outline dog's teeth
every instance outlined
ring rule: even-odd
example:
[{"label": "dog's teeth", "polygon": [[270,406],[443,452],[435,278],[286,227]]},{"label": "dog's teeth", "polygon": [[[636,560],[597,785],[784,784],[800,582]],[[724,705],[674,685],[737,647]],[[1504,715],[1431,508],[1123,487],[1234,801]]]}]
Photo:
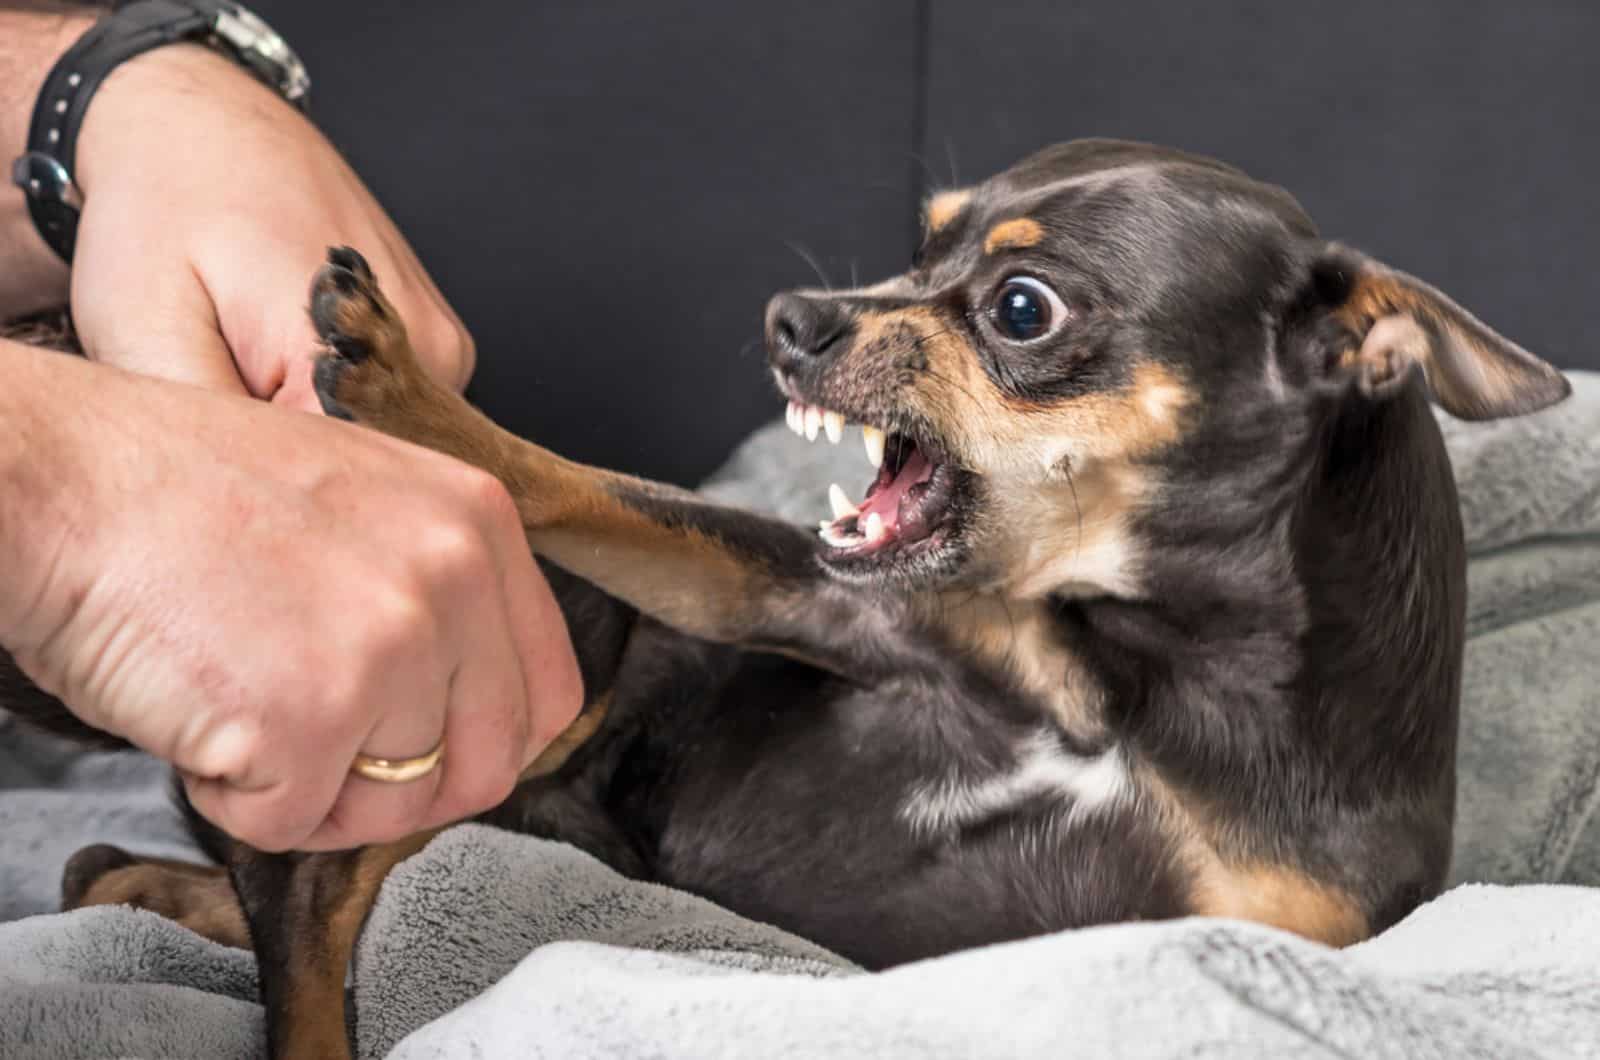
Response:
[{"label": "dog's teeth", "polygon": [[786,422],[790,430],[798,435],[803,432],[801,407],[795,401],[789,401],[786,408]]},{"label": "dog's teeth", "polygon": [[822,416],[822,423],[829,442],[836,445],[841,441],[845,422],[843,414],[832,411],[825,411]]},{"label": "dog's teeth", "polygon": [[831,509],[836,519],[860,514],[858,508],[851,502],[843,489],[836,483],[830,485],[828,495]]},{"label": "dog's teeth", "polygon": [[821,412],[816,406],[807,406],[804,415],[804,432],[808,441],[816,441],[821,425]]},{"label": "dog's teeth", "polygon": [[866,540],[870,543],[875,543],[885,538],[887,534],[882,518],[877,512],[870,512],[866,518],[864,526],[864,533]]},{"label": "dog's teeth", "polygon": [[880,429],[869,425],[863,427],[863,438],[867,456],[871,464],[876,468],[881,467],[883,462],[886,437],[884,432]]}]

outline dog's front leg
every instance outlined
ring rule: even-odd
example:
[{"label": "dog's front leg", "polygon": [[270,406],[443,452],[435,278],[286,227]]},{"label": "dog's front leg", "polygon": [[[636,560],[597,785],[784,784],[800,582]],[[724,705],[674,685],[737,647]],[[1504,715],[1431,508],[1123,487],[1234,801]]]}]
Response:
[{"label": "dog's front leg", "polygon": [[455,456],[498,477],[514,496],[535,552],[671,627],[700,638],[786,654],[858,680],[903,669],[912,661],[899,656],[916,649],[902,634],[906,620],[903,603],[836,582],[822,572],[815,535],[783,522],[712,504],[689,492],[574,463],[502,431],[458,395],[432,383],[421,370],[397,315],[384,299],[364,261],[354,251],[338,249],[313,282],[311,306],[314,325],[331,352],[316,365],[317,392],[328,412]]},{"label": "dog's front leg", "polygon": [[431,831],[410,836],[400,842],[340,852],[313,854],[265,854],[236,843],[228,856],[228,871],[245,916],[258,961],[262,1001],[266,1010],[269,1053],[273,1058],[317,1057],[339,1060],[350,1056],[345,999],[346,975],[359,933],[389,871],[419,849],[436,833]]}]

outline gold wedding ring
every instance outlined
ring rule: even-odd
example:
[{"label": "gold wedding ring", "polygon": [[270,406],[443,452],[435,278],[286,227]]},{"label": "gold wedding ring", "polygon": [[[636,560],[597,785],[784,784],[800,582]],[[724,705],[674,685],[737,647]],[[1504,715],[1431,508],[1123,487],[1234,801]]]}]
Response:
[{"label": "gold wedding ring", "polygon": [[358,753],[350,767],[351,772],[370,780],[386,783],[407,783],[422,778],[435,770],[442,760],[445,744],[442,738],[436,747],[423,755],[411,758],[385,758]]}]

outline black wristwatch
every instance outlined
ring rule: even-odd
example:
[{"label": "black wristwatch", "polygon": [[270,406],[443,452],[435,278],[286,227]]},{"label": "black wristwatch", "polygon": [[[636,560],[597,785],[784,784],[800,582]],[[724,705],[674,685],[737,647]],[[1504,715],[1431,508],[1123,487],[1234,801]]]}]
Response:
[{"label": "black wristwatch", "polygon": [[105,77],[119,64],[139,54],[173,42],[202,42],[229,56],[303,112],[308,104],[310,81],[304,65],[278,34],[256,15],[239,4],[217,0],[119,0],[108,17],[102,19],[61,56],[45,80],[33,112],[26,152],[13,164],[13,182],[25,192],[32,219],[41,236],[66,262],[71,263],[82,199],[72,176],[77,136],[92,96]]}]

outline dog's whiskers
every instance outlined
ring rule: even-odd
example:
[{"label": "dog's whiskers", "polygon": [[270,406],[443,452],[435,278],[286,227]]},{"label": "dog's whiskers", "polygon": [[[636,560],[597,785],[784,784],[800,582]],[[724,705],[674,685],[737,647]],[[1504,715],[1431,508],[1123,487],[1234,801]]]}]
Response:
[{"label": "dog's whiskers", "polygon": [[815,256],[800,244],[785,240],[786,245],[813,269],[823,290],[828,293],[833,293],[834,288],[821,265]]},{"label": "dog's whiskers", "polygon": [[1074,561],[1080,557],[1083,538],[1083,514],[1075,486],[1075,481],[1072,474],[1071,458],[1068,454],[1062,458],[1061,466],[1066,478],[1073,502],[1075,512],[1076,528],[1073,547]]},{"label": "dog's whiskers", "polygon": [[969,388],[954,380],[928,367],[924,371],[932,378],[963,393],[970,399],[976,403],[978,399]]}]

